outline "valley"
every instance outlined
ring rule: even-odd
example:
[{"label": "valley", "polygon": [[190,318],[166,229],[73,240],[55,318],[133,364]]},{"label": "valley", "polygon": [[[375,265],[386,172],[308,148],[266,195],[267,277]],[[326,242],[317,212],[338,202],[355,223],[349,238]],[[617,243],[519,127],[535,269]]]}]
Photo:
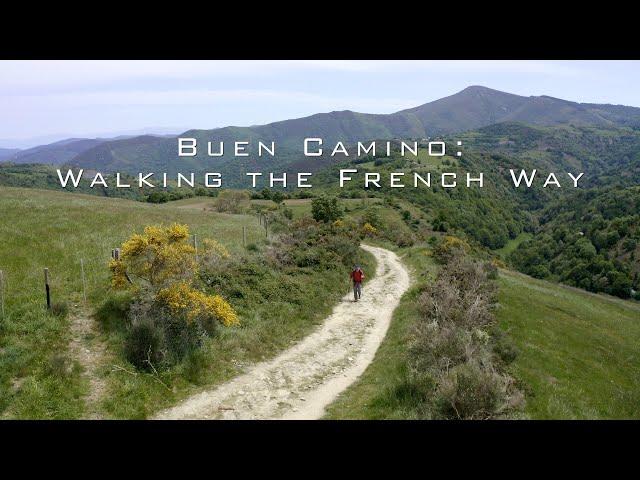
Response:
[{"label": "valley", "polygon": [[[157,417],[300,418],[432,419],[451,418],[530,418],[534,419],[639,418],[640,368],[636,351],[640,331],[640,108],[577,103],[549,97],[526,97],[475,86],[451,96],[410,109],[384,115],[339,111],[256,126],[187,131],[171,138],[149,135],[112,139],[72,139],[27,150],[0,151],[0,257],[2,313],[0,320],[0,418],[153,418]],[[375,296],[354,307],[347,302],[348,274],[354,262],[363,265]],[[457,401],[459,381],[488,394],[481,409]],[[45,267],[53,305],[46,310],[43,276]],[[351,311],[361,312],[362,326],[348,321]],[[448,309],[449,317],[439,319],[434,303]],[[428,142],[442,144],[442,154],[431,152]],[[149,264],[162,272],[149,277]],[[397,279],[407,269],[408,282]]]}]

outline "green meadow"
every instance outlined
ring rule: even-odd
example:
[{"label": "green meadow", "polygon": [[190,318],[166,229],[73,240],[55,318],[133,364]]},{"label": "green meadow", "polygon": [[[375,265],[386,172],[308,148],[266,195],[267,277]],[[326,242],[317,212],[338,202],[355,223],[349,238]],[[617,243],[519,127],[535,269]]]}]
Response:
[{"label": "green meadow", "polygon": [[[0,191],[0,266],[5,278],[4,304],[5,314],[0,320],[0,418],[144,418],[202,388],[225,380],[237,374],[248,364],[268,358],[304,336],[325,317],[348,288],[346,273],[338,268],[317,274],[303,269],[291,273],[271,271],[260,265],[261,252],[270,242],[256,216],[213,213],[206,199],[197,198],[157,205],[125,200],[49,191],[2,187]],[[122,356],[123,331],[121,326],[123,295],[111,291],[107,265],[113,248],[119,247],[132,233],[141,231],[147,224],[187,223],[200,242],[206,238],[214,238],[227,247],[233,257],[249,262],[261,279],[260,287],[249,293],[242,278],[234,279],[233,290],[247,293],[230,301],[240,316],[241,326],[223,330],[217,337],[208,340],[200,351],[178,366],[152,375],[136,371]],[[70,352],[73,319],[80,316],[97,319],[95,331],[80,340],[84,349],[101,345],[105,353],[95,370],[104,391],[99,400],[89,404],[91,389],[82,364]],[[53,305],[64,303],[69,307],[69,315],[57,315],[45,309],[44,267],[49,269]],[[361,262],[373,269],[372,257],[364,251]],[[84,304],[81,259],[84,265],[87,300]],[[242,245],[242,228],[247,230],[247,250]]]},{"label": "green meadow", "polygon": [[502,271],[499,281],[499,308],[497,316],[500,325],[514,340],[520,353],[510,368],[515,377],[522,383],[527,400],[525,412],[532,419],[605,419],[640,418],[640,354],[637,349],[640,342],[640,304],[602,295],[598,295],[538,280],[517,273]]},{"label": "green meadow", "polygon": [[[507,368],[525,394],[526,403],[518,418],[544,419],[640,419],[640,355],[637,347],[640,342],[640,304],[534,279],[517,273],[502,270],[498,280],[499,293],[496,319],[498,326],[510,336],[518,351],[517,359]],[[326,419],[404,419],[419,418],[419,407],[423,401],[407,380],[407,361],[405,345],[411,328],[420,316],[415,306],[420,285],[434,277],[437,268],[422,246],[398,251],[414,273],[415,284],[402,298],[386,337],[373,361],[358,381],[342,393],[326,411]]]},{"label": "green meadow", "polygon": [[65,352],[70,339],[69,319],[47,313],[43,268],[49,268],[52,303],[66,302],[73,311],[83,308],[83,283],[81,273],[81,259],[84,265],[88,305],[90,311],[104,298],[109,286],[107,265],[113,248],[117,247],[134,232],[149,224],[178,222],[187,224],[200,240],[209,237],[216,238],[234,253],[242,250],[242,226],[247,227],[247,243],[263,241],[264,231],[253,216],[225,215],[180,208],[169,204],[155,205],[125,200],[49,191],[1,187],[0,192],[0,269],[4,274],[4,318],[0,318],[0,417],[19,418],[74,418],[82,415],[84,406],[81,398],[87,387],[81,380],[81,367],[68,359]]}]

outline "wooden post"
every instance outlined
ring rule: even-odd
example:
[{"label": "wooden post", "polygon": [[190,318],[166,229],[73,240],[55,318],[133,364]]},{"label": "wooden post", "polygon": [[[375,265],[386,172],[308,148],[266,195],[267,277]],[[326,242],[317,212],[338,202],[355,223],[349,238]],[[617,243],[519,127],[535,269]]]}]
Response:
[{"label": "wooden post", "polygon": [[83,295],[84,303],[86,304],[87,299],[86,294],[86,283],[84,267],[84,263],[83,259],[80,259],[81,272],[83,288]]},{"label": "wooden post", "polygon": [[195,251],[195,257],[197,263],[198,261],[198,251],[197,236],[195,233],[193,236],[193,244]]},{"label": "wooden post", "polygon": [[49,286],[49,270],[48,268],[44,268],[45,287],[46,293],[47,309],[51,309],[50,284]]},{"label": "wooden post", "polygon": [[268,238],[268,221],[265,215],[265,223],[264,221],[265,229],[265,237]]},{"label": "wooden post", "polygon": [[4,302],[4,294],[5,288],[4,273],[1,269],[0,272],[0,312],[3,318],[5,317]]},{"label": "wooden post", "polygon": [[246,226],[244,226],[242,227],[243,231],[243,247],[247,248],[246,247]]}]

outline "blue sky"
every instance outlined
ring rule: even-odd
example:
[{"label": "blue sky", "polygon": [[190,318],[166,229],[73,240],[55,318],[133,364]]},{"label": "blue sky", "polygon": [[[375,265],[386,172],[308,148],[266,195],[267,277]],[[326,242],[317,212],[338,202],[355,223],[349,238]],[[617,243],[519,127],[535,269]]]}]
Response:
[{"label": "blue sky", "polygon": [[549,95],[574,101],[631,105],[640,107],[640,61],[342,61],[0,61],[0,147],[21,146],[72,136],[112,135],[150,131],[177,133],[189,128],[212,128],[230,125],[256,125],[323,112],[347,109],[371,113],[388,113],[415,106],[455,93],[470,85],[480,85],[522,95]]}]

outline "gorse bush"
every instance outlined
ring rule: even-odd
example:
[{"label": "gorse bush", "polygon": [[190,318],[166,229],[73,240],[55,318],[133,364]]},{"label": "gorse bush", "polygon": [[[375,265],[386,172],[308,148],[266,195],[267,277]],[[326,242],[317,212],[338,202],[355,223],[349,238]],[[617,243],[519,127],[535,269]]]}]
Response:
[{"label": "gorse bush", "polygon": [[239,322],[236,313],[226,301],[218,295],[211,296],[194,289],[185,282],[179,282],[159,291],[156,297],[156,301],[176,316],[184,316],[186,322],[191,323],[196,322],[200,323],[204,326],[213,324],[219,322],[226,326],[237,325]]},{"label": "gorse bush", "polygon": [[444,257],[448,260],[441,270],[435,283],[425,287],[417,301],[421,316],[410,335],[409,356],[410,382],[415,385],[426,385],[425,398],[429,398],[431,416],[439,418],[479,419],[500,417],[508,414],[521,399],[521,395],[514,386],[511,377],[500,370],[501,366],[515,358],[516,349],[509,349],[507,341],[489,333],[494,324],[493,308],[495,303],[496,288],[491,279],[495,267],[487,266],[471,260],[464,256],[458,242],[445,240],[450,247]]},{"label": "gorse bush", "polygon": [[158,366],[167,366],[178,362],[188,353],[201,345],[204,338],[215,335],[220,325],[228,327],[239,324],[238,316],[230,304],[219,295],[210,295],[197,288],[201,282],[198,273],[199,269],[211,269],[221,261],[230,257],[226,248],[212,239],[204,239],[197,261],[194,247],[188,243],[190,229],[185,225],[174,224],[169,226],[147,226],[142,234],[135,234],[123,244],[120,259],[110,261],[113,287],[133,291],[133,300],[128,313],[129,322],[125,344],[125,354],[128,360],[139,368],[147,369]]},{"label": "gorse bush", "polygon": [[120,260],[112,260],[109,266],[112,273],[112,285],[117,288],[124,288],[131,282],[131,278],[138,280],[145,286],[153,288],[160,288],[169,283],[192,277],[196,269],[195,248],[187,242],[190,234],[187,225],[174,224],[168,227],[156,226],[145,227],[143,234],[135,234],[122,244]]},{"label": "gorse bush", "polygon": [[470,245],[465,240],[452,236],[446,236],[438,242],[433,251],[433,255],[435,259],[444,264],[456,258],[463,256],[471,250]]}]

